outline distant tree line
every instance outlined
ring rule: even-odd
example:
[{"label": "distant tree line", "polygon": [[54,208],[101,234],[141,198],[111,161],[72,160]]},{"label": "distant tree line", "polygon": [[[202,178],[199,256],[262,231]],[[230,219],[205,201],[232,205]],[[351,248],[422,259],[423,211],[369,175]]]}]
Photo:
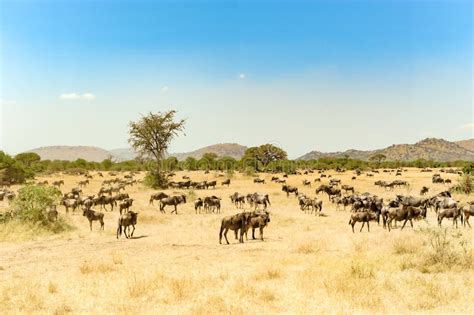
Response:
[{"label": "distant tree line", "polygon": [[[229,172],[238,171],[253,173],[265,171],[286,172],[290,173],[298,169],[326,169],[367,170],[377,168],[398,168],[405,167],[428,168],[459,167],[466,173],[474,174],[474,163],[465,161],[441,162],[420,159],[412,161],[391,161],[378,158],[367,161],[352,159],[347,157],[339,158],[326,157],[315,160],[288,160],[286,153],[281,149],[268,144],[264,146],[248,148],[241,160],[226,156],[220,157],[213,153],[206,153],[200,158],[189,157],[182,161],[178,161],[177,157],[169,157],[160,161],[160,171],[167,172],[182,170],[192,171],[197,170],[227,171]],[[57,172],[70,172],[83,173],[87,171],[145,171],[150,169],[150,163],[156,164],[156,162],[139,159],[117,162],[107,158],[101,162],[92,162],[81,159],[73,161],[49,160],[41,160],[39,155],[35,153],[22,153],[12,157],[0,150],[0,184],[9,183],[22,183],[38,174],[47,174]]]}]

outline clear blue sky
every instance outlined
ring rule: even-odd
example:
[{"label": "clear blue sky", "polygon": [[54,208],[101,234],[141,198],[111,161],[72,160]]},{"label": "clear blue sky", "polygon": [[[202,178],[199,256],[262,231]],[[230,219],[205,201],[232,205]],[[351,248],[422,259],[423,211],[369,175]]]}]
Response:
[{"label": "clear blue sky", "polygon": [[396,143],[415,142],[429,135],[454,140],[473,137],[473,7],[471,1],[118,1],[0,1],[1,69],[1,121],[0,148],[12,153],[47,145],[94,145],[108,149],[127,146],[127,123],[145,112],[178,109],[180,117],[187,118],[187,136],[178,138],[171,148],[176,152],[192,150],[202,146],[222,142],[236,142],[251,146],[268,142],[280,144],[293,158],[312,150],[372,149]]}]

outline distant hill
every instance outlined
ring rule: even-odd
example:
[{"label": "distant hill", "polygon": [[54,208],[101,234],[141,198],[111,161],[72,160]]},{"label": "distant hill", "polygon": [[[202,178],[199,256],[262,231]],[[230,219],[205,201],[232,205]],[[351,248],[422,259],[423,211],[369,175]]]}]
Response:
[{"label": "distant hill", "polygon": [[240,159],[244,154],[247,147],[236,143],[224,143],[222,144],[217,144],[201,148],[197,150],[191,152],[185,153],[170,153],[169,156],[174,156],[178,158],[178,160],[183,160],[190,156],[198,159],[202,157],[206,153],[216,153],[219,157],[228,156],[232,157],[236,159]]},{"label": "distant hill", "polygon": [[[400,160],[405,161],[421,159],[440,161],[446,161],[463,160],[474,161],[474,151],[471,151],[460,145],[454,142],[450,142],[443,139],[428,138],[413,144],[401,144],[395,145],[382,149],[369,151],[349,150],[342,152],[337,152],[325,153],[317,151],[312,151],[298,158],[303,160],[318,159],[322,157],[342,157],[347,156],[355,159],[368,160],[370,156],[379,153],[384,154],[387,158],[387,160]],[[473,140],[467,140],[468,145]]]},{"label": "distant hill", "polygon": [[455,143],[462,147],[466,149],[474,152],[474,139],[470,139],[466,140],[456,141]]},{"label": "distant hill", "polygon": [[112,155],[111,152],[101,148],[90,146],[50,146],[46,147],[42,147],[27,151],[36,153],[40,156],[42,160],[65,160],[72,161],[80,158],[84,159],[88,161],[100,162],[106,159]]},{"label": "distant hill", "polygon": [[130,148],[118,148],[120,149],[115,149],[109,150],[109,151],[117,161],[122,161],[133,160],[137,156],[135,152]]},{"label": "distant hill", "polygon": [[[81,158],[90,161],[100,162],[110,157],[118,161],[132,160],[136,157],[136,153],[130,148],[113,149],[109,151],[101,148],[89,146],[50,146],[46,147],[40,147],[27,152],[34,152],[40,155],[41,159],[58,160],[65,160],[72,161]],[[234,143],[226,143],[222,144],[217,144],[205,147],[191,152],[183,153],[172,153],[167,156],[176,156],[179,160],[183,160],[190,156],[199,159],[206,153],[214,153],[221,157],[228,156],[240,159],[244,154],[247,147]]]}]

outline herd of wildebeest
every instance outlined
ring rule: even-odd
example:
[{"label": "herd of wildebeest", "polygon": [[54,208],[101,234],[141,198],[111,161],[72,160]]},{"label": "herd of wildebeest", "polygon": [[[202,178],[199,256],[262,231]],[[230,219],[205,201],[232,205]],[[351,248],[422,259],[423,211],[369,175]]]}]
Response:
[{"label": "herd of wildebeest", "polygon": [[[281,190],[288,198],[292,197],[296,199],[295,206],[305,213],[323,215],[323,201],[320,196],[326,195],[328,202],[334,204],[337,211],[350,207],[350,216],[349,223],[354,233],[354,227],[357,222],[361,223],[360,233],[365,225],[370,233],[369,222],[374,221],[391,231],[392,223],[403,222],[401,229],[402,231],[408,221],[413,228],[413,220],[426,219],[428,209],[435,212],[440,227],[444,218],[453,219],[453,226],[458,227],[458,218],[464,226],[470,226],[469,217],[474,214],[474,201],[463,204],[453,198],[449,189],[428,197],[430,187],[423,186],[418,196],[396,194],[392,200],[384,201],[383,198],[369,192],[357,193],[352,185],[342,183],[340,179],[334,178],[324,170],[306,170],[272,175],[271,181],[282,185]],[[64,206],[66,214],[82,208],[83,216],[89,221],[90,231],[94,221],[98,221],[102,230],[104,229],[104,211],[118,209],[119,214],[116,237],[119,238],[123,231],[126,238],[132,238],[137,224],[138,213],[132,210],[134,200],[126,191],[129,186],[140,184],[141,180],[136,179],[137,172],[129,172],[121,178],[121,172],[109,172],[110,179],[103,179],[101,188],[96,195],[85,195],[82,190],[94,176],[104,177],[100,171],[93,175],[89,173],[78,175],[83,177],[71,191],[63,193],[59,204],[45,210],[52,221],[58,218],[57,206]],[[219,234],[219,240],[221,244],[223,235],[228,245],[227,233],[231,229],[242,244],[248,231],[252,228],[252,238],[255,239],[255,229],[259,230],[261,239],[263,242],[263,230],[270,221],[270,212],[267,206],[271,206],[269,194],[257,193],[243,194],[236,192],[229,196],[231,203],[243,212],[222,218]],[[168,173],[170,188],[182,190],[197,189],[218,191],[218,186],[231,186],[231,179],[194,182],[188,175],[179,180],[175,180],[176,173]],[[187,202],[186,194],[155,192],[150,196],[149,205],[153,206],[157,202],[161,213],[166,214],[166,207],[172,207],[171,213],[178,214],[178,206]],[[221,196],[212,195],[194,200],[195,214],[221,214]],[[298,187],[285,183],[289,176],[314,174],[320,175],[313,180],[304,179],[302,183],[303,187],[309,187],[313,184],[318,184],[313,197],[300,193]],[[388,182],[377,180],[374,185],[390,190],[410,185],[407,181],[399,179]],[[397,176],[403,176],[404,169],[395,170],[375,170],[364,172],[357,169],[351,179],[355,180],[364,173],[369,178],[380,172],[393,173]],[[17,195],[8,187],[2,187],[0,191],[0,201],[11,202]],[[432,176],[432,184],[448,184],[452,181],[437,173]],[[51,185],[61,189],[64,180],[57,180],[51,183],[47,181],[36,182],[37,185]],[[11,212],[0,213],[0,219],[5,222],[16,214]],[[257,177],[252,180],[256,184],[266,185],[265,179]],[[441,173],[455,173],[462,175],[459,171],[451,169],[440,169]],[[335,174],[347,172],[343,169],[337,169]],[[432,172],[432,169],[422,169],[421,172]],[[322,178],[329,183],[321,184]],[[217,176],[224,177],[224,173]]]}]

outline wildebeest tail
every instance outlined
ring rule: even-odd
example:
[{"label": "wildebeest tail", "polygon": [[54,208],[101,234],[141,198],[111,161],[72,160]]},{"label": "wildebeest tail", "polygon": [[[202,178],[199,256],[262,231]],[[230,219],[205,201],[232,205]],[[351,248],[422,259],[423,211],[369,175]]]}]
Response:
[{"label": "wildebeest tail", "polygon": [[224,220],[222,220],[221,225],[220,231],[219,234],[219,240],[220,242],[222,238],[222,234],[224,229]]},{"label": "wildebeest tail", "polygon": [[117,236],[117,240],[119,236],[120,235],[122,234],[122,227],[121,220],[119,217],[118,221]]}]

